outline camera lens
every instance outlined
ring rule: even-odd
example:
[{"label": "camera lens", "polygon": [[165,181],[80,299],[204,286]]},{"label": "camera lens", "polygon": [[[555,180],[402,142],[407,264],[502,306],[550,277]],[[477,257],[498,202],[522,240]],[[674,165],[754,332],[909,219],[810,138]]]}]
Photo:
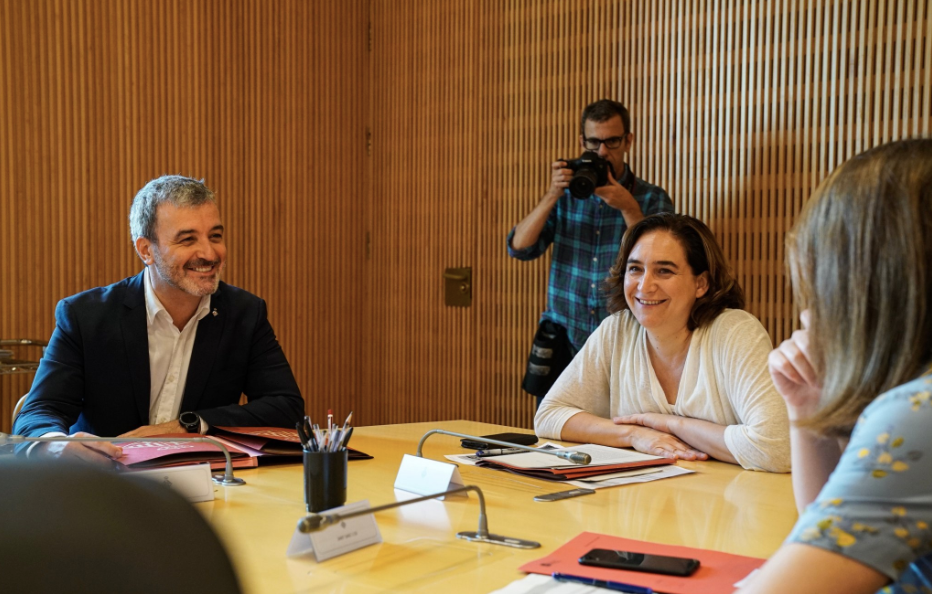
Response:
[{"label": "camera lens", "polygon": [[583,166],[579,168],[574,174],[568,186],[570,193],[574,198],[584,199],[590,196],[597,187],[597,172],[591,168]]},{"label": "camera lens", "polygon": [[608,180],[607,173],[610,166],[608,162],[600,157],[594,151],[584,151],[579,159],[567,161],[567,166],[575,172],[569,183],[568,188],[572,196],[579,199],[585,199],[592,195],[595,189],[606,184]]}]

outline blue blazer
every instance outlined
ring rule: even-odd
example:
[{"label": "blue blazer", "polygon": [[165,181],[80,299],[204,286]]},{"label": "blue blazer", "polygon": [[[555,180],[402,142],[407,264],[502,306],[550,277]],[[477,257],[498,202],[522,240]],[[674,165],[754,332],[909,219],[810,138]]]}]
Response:
[{"label": "blue blazer", "polygon": [[[143,272],[109,286],[92,289],[61,300],[56,309],[56,327],[38,369],[31,390],[13,429],[15,434],[37,436],[52,431],[72,432],[83,431],[111,438],[149,423],[150,395],[150,374]],[[245,291],[222,282],[211,298],[211,313],[199,320],[180,411],[196,411],[210,426],[265,426],[292,427],[304,415],[304,403],[292,371],[268,321],[265,301]],[[242,407],[238,403],[242,393],[250,400]]]}]

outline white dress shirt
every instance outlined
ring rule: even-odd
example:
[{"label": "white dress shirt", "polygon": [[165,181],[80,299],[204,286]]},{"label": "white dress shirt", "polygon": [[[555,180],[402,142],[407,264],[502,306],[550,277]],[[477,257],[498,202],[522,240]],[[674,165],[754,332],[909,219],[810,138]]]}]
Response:
[{"label": "white dress shirt", "polygon": [[[149,424],[154,425],[178,419],[191,357],[197,330],[198,322],[210,312],[210,294],[202,297],[197,310],[181,331],[177,329],[171,317],[154,292],[150,276],[153,270],[148,266],[144,278],[150,375],[150,395]],[[205,422],[201,420],[201,433],[206,431]]]}]

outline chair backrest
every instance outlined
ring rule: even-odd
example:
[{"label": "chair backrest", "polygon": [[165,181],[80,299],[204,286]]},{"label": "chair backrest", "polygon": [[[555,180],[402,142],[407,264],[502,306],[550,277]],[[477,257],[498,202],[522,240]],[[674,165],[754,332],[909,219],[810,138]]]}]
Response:
[{"label": "chair backrest", "polygon": [[12,428],[12,424],[15,424],[16,419],[24,404],[29,393],[23,396],[18,400],[13,409],[11,426]]},{"label": "chair backrest", "polygon": [[0,524],[3,534],[0,540],[0,558],[4,569],[0,578],[4,592],[135,592],[145,594],[163,592],[202,594],[206,592],[241,592],[233,567],[220,541],[200,513],[181,496],[156,482],[96,469],[79,462],[41,462],[14,458],[0,461]]}]

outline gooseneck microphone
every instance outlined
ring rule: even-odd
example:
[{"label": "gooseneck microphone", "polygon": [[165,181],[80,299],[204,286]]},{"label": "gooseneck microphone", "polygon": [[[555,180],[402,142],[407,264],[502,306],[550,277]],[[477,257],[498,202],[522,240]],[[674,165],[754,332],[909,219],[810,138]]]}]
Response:
[{"label": "gooseneck microphone", "polygon": [[224,486],[239,486],[245,484],[244,480],[233,476],[232,461],[229,451],[225,445],[219,441],[206,437],[189,438],[185,437],[173,437],[169,438],[151,437],[136,438],[122,437],[71,437],[65,436],[43,437],[27,437],[19,435],[13,435],[0,432],[0,446],[10,443],[15,444],[27,442],[104,442],[113,443],[136,442],[185,442],[208,443],[215,445],[224,453],[226,461],[224,474],[218,474],[212,475],[213,482]]},{"label": "gooseneck microphone", "polygon": [[591,460],[591,456],[585,453],[568,450],[547,450],[535,448],[529,446],[483,437],[464,434],[438,429],[434,429],[429,431],[421,438],[417,447],[417,456],[422,458],[422,446],[426,439],[431,435],[436,433],[490,443],[511,448],[516,448],[532,452],[553,455],[569,461],[575,464],[586,465],[590,464]]},{"label": "gooseneck microphone", "polygon": [[469,491],[475,491],[478,497],[480,507],[478,529],[474,532],[468,531],[458,532],[456,537],[475,542],[482,542],[525,549],[540,548],[539,542],[508,537],[489,533],[483,493],[479,487],[472,485],[465,485],[445,491],[416,498],[387,504],[371,508],[342,513],[311,513],[298,521],[297,528],[301,533],[310,533],[322,530],[329,526],[350,518],[374,513],[448,495]]}]

